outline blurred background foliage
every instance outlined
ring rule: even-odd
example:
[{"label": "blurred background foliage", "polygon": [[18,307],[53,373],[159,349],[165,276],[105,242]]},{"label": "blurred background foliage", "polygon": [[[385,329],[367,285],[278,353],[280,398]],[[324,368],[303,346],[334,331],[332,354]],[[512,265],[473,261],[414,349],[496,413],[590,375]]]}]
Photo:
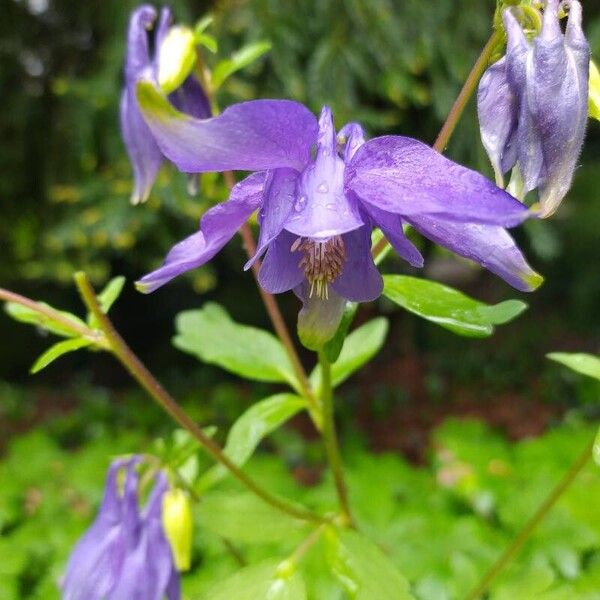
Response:
[{"label": "blurred background foliage", "polygon": [[[358,478],[370,475],[366,451],[400,451],[413,463],[428,465],[425,470],[411,469],[398,457],[382,456],[383,479],[411,481],[440,511],[440,527],[402,521],[379,540],[395,548],[412,530],[431,540],[440,530],[449,534],[445,542],[461,548],[470,542],[461,527],[480,537],[482,557],[489,559],[534,504],[530,498],[511,516],[507,509],[536,471],[530,455],[514,467],[518,477],[503,491],[504,515],[494,512],[489,522],[474,524],[479,491],[496,512],[496,489],[489,491],[477,446],[516,461],[532,446],[548,464],[547,481],[531,484],[535,494],[558,477],[589,431],[586,425],[557,425],[565,420],[591,420],[598,417],[598,387],[545,360],[544,353],[554,350],[599,352],[600,346],[600,195],[600,124],[592,121],[572,192],[552,221],[529,223],[515,234],[546,282],[539,292],[526,297],[508,288],[503,282],[419,241],[427,259],[426,276],[450,283],[483,300],[494,301],[521,296],[530,303],[530,311],[486,341],[465,340],[395,309],[385,301],[363,308],[359,321],[380,310],[390,315],[392,326],[384,351],[366,370],[342,388],[339,415]],[[0,203],[0,285],[67,309],[79,310],[70,276],[83,268],[99,287],[112,275],[125,274],[130,282],[159,263],[172,243],[193,231],[205,208],[227,194],[218,176],[203,176],[198,197],[187,195],[185,178],[166,164],[146,206],[130,206],[131,173],[117,127],[126,22],[134,1],[5,0],[0,25]],[[178,20],[192,23],[209,10],[216,16],[210,32],[219,39],[219,58],[252,41],[270,39],[273,51],[226,82],[219,99],[221,106],[249,98],[288,97],[302,101],[317,113],[324,102],[332,106],[339,127],[348,120],[360,120],[371,135],[402,133],[431,143],[488,34],[495,4],[490,0],[293,0],[224,0],[211,2],[180,0],[170,2]],[[14,535],[30,536],[25,556],[43,556],[38,562],[14,555],[14,565],[0,568],[0,598],[52,597],[44,582],[55,575],[71,542],[90,515],[88,503],[97,501],[108,453],[132,450],[171,430],[171,424],[139,394],[109,357],[77,353],[31,379],[27,368],[50,342],[33,330],[1,318],[0,331],[0,452],[12,448],[0,473],[2,487],[0,517],[0,557],[20,544]],[[130,285],[112,311],[117,325],[140,354],[199,420],[220,425],[219,435],[262,390],[176,352],[170,345],[174,314],[210,299],[223,303],[235,319],[268,327],[250,274],[243,275],[240,242],[236,238],[210,265],[178,280],[148,298],[138,295]],[[565,532],[571,540],[580,534],[569,528],[590,526],[596,533],[531,563],[568,587],[570,573],[586,564],[598,590],[598,514],[593,525],[577,517]],[[298,482],[308,484],[320,481],[321,454],[301,419],[275,439],[273,449],[285,455]],[[436,486],[438,451],[431,448],[431,430],[441,427],[433,438],[451,446],[475,439],[464,458],[477,473],[464,486]],[[479,138],[472,102],[448,148],[449,157],[491,174]],[[436,557],[444,580],[482,570],[487,560],[463,557],[462,549],[451,565]],[[600,3],[584,0],[587,31],[595,57],[600,60]],[[61,535],[56,556],[33,540],[41,523],[33,518],[40,503],[47,508],[46,539]],[[439,579],[424,576],[428,567],[415,565],[409,576],[419,583],[423,598],[442,598]],[[60,472],[52,481],[77,479],[78,490],[66,499],[64,488],[44,491],[52,482],[39,484],[51,459]],[[440,424],[451,414],[487,420],[495,434],[480,425],[461,426]],[[537,441],[513,447],[504,440],[540,435],[551,425],[559,428]],[[280,299],[290,324],[295,318],[297,301],[291,294]],[[387,272],[412,272],[392,255],[385,264]],[[266,456],[257,467],[265,477],[276,469]],[[21,464],[30,464],[32,471],[20,477]],[[387,498],[412,497],[396,490]],[[567,591],[547,598],[573,598]],[[209,66],[219,59],[207,52]],[[538,556],[534,541],[529,556]],[[64,532],[53,526],[60,518]],[[572,514],[583,515],[583,504]]]}]

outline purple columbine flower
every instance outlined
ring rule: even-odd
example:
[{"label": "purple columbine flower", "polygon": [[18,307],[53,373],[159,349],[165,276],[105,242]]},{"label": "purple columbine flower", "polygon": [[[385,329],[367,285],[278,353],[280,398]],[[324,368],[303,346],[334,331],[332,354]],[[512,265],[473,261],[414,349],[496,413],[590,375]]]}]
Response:
[{"label": "purple columbine flower", "polygon": [[549,216],[554,212],[569,189],[585,135],[588,111],[588,86],[590,51],[582,29],[582,9],[579,0],[568,0],[569,15],[565,33],[561,31],[558,14],[560,0],[547,0],[540,33],[530,42],[518,22],[512,8],[505,9],[503,17],[508,40],[506,56],[488,68],[481,80],[478,93],[478,110],[482,140],[494,168],[498,182],[502,182],[503,174],[514,168],[513,175],[522,182],[522,195],[537,188],[541,207],[540,216]]},{"label": "purple columbine flower", "polygon": [[[140,459],[134,458],[128,461],[116,460],[110,466],[103,500],[96,520],[79,541],[69,559],[61,586],[63,600],[162,600],[165,596],[169,600],[180,600],[179,578],[168,541],[165,536],[161,519],[163,496],[167,488],[166,476],[161,472],[157,475],[155,484],[143,511],[138,504],[138,478],[135,468]],[[119,492],[118,475],[124,468],[125,478],[122,494]]]},{"label": "purple columbine flower", "polygon": [[[171,28],[172,16],[170,9],[163,7],[158,17],[156,9],[149,5],[142,5],[133,11],[130,18],[127,39],[127,50],[125,64],[125,85],[121,96],[120,109],[120,119],[123,138],[128,155],[133,168],[135,183],[131,199],[132,203],[137,204],[145,201],[148,197],[163,160],[163,156],[140,112],[135,93],[136,83],[142,78],[149,78],[156,81],[159,67],[158,60],[160,46]],[[210,105],[201,85],[193,75],[189,75],[178,89],[169,95],[170,101],[180,110],[194,117],[203,118],[211,115]]]},{"label": "purple columbine flower", "polygon": [[506,229],[517,225],[530,215],[526,207],[478,173],[458,165],[417,140],[400,136],[383,136],[365,142],[362,128],[357,124],[346,125],[336,137],[331,111],[323,107],[319,121],[301,104],[284,100],[257,100],[231,106],[219,117],[200,121],[176,112],[150,82],[138,85],[138,99],[145,118],[163,152],[184,172],[222,171],[231,169],[257,171],[233,187],[229,200],[208,210],[201,219],[200,230],[173,247],[162,266],[137,282],[140,291],[151,292],[174,277],[209,261],[257,209],[260,231],[256,255],[246,264],[246,268],[264,254],[259,276],[260,285],[271,294],[294,290],[304,303],[299,325],[311,323],[335,331],[346,300],[361,302],[375,300],[382,292],[382,279],[371,257],[371,230],[379,226],[399,255],[415,267],[423,266],[423,257],[402,231],[405,223],[439,244],[486,267],[520,290],[529,291],[540,285],[541,277],[531,270]]}]

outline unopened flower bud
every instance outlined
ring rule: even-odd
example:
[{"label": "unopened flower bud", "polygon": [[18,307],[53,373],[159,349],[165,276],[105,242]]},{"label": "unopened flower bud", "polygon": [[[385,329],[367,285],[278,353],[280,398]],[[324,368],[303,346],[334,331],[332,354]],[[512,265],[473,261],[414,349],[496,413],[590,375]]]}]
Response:
[{"label": "unopened flower bud", "polygon": [[590,117],[600,120],[600,72],[595,64],[592,60],[590,64],[589,89],[589,113]]},{"label": "unopened flower bud", "polygon": [[563,35],[559,21],[559,0],[547,0],[544,8],[540,33],[530,41],[512,9],[505,9],[503,16],[507,37],[506,56],[489,68],[482,78],[478,95],[478,108],[482,140],[495,170],[497,181],[502,182],[502,175],[517,165],[522,178],[524,194],[537,188],[539,199],[539,215],[545,217],[554,212],[569,189],[584,139],[588,110],[588,72],[590,57],[589,47],[582,30],[582,10],[579,0],[570,0],[568,21]]},{"label": "unopened flower bud", "polygon": [[193,521],[191,503],[189,496],[185,491],[177,488],[172,488],[166,492],[163,498],[163,508],[162,517],[164,530],[171,547],[176,567],[180,571],[185,571],[190,569],[193,528]]},{"label": "unopened flower bud", "polygon": [[192,30],[184,26],[175,26],[170,28],[167,34],[160,44],[158,59],[158,83],[162,90],[168,94],[174,91],[183,83],[190,73],[197,59],[194,34]]}]

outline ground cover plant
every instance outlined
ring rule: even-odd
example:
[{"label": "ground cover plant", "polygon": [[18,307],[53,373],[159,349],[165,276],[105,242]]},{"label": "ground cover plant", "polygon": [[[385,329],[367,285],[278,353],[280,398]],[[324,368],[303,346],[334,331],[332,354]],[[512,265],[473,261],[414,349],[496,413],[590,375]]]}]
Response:
[{"label": "ground cover plant", "polygon": [[[600,119],[600,75],[591,57],[581,2],[499,0],[489,19],[489,39],[474,62],[432,146],[396,131],[372,137],[345,104],[342,123],[327,103],[315,112],[296,99],[249,98],[223,106],[225,83],[277,47],[267,40],[255,40],[224,57],[218,55],[220,40],[210,14],[191,25],[174,21],[172,9],[141,4],[129,14],[119,106],[120,128],[133,176],[130,211],[145,211],[162,167],[193,197],[200,194],[200,223],[134,283],[138,291],[151,295],[185,273],[206,267],[238,233],[245,253],[227,277],[253,277],[272,330],[237,321],[223,305],[208,299],[180,311],[175,320],[173,346],[185,354],[248,381],[252,402],[237,410],[226,430],[193,402],[179,402],[136,354],[109,316],[128,282],[118,275],[97,290],[85,270],[72,275],[81,305],[72,312],[3,288],[0,295],[9,316],[58,339],[33,362],[32,373],[61,366],[62,357],[77,352],[91,362],[108,353],[173,422],[152,440],[139,422],[126,433],[102,427],[103,418],[82,423],[98,425],[82,453],[44,427],[9,444],[1,473],[6,484],[0,508],[4,568],[0,571],[5,597],[61,597],[65,599],[302,598],[597,598],[600,585],[597,498],[599,453],[594,425],[575,412],[543,436],[514,445],[479,422],[449,421],[436,428],[422,468],[391,454],[371,455],[358,434],[341,446],[338,436],[339,387],[357,375],[387,347],[391,311],[403,310],[412,318],[459,336],[465,348],[521,317],[528,307],[523,293],[535,293],[545,279],[529,263],[511,230],[528,226],[534,241],[568,196],[579,163],[589,119]],[[500,297],[486,302],[419,272],[429,261],[431,244],[495,275],[505,286]],[[480,139],[496,181],[443,155],[471,98],[476,100]],[[293,480],[286,457],[295,452],[289,423],[300,421],[328,469],[319,469],[311,487]],[[595,354],[552,352],[547,358],[591,380],[596,401],[600,359]],[[279,296],[297,297],[294,331],[279,308]],[[412,269],[407,275],[386,269],[393,255]],[[269,442],[276,451],[266,455],[256,451]],[[103,492],[98,476],[99,464],[106,470]],[[378,120],[366,110],[367,123]]]}]

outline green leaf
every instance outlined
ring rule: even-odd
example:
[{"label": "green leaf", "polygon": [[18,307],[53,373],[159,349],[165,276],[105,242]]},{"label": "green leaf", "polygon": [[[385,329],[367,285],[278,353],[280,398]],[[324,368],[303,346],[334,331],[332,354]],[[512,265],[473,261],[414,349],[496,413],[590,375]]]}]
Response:
[{"label": "green leaf", "polygon": [[[120,295],[123,289],[126,279],[121,275],[110,280],[101,292],[96,296],[102,312],[106,314]],[[99,326],[97,319],[93,314],[89,314],[87,319],[89,327],[94,328],[98,328]]]},{"label": "green leaf", "polygon": [[360,600],[410,600],[414,597],[410,594],[408,581],[398,572],[396,568],[378,547],[360,533],[350,530],[335,530],[331,528],[326,532],[327,550],[327,559],[334,573],[346,590],[351,599]]},{"label": "green leaf", "polygon": [[[332,366],[332,385],[338,386],[357,370],[372,358],[379,350],[383,344],[388,330],[388,320],[383,317],[379,317],[364,324],[347,336],[338,359]],[[310,379],[315,388],[319,390],[321,383],[321,369],[318,364],[311,374]]]},{"label": "green leaf", "polygon": [[50,317],[31,308],[12,302],[8,302],[5,306],[6,312],[14,319],[20,322],[35,325],[57,335],[65,337],[70,337],[79,336],[81,332],[77,328],[87,329],[86,324],[77,316],[65,311],[60,311],[49,305],[43,302],[38,302],[39,306],[54,310],[66,319],[72,322],[75,327],[71,328],[61,322],[55,321]]},{"label": "green leaf", "polygon": [[300,537],[306,532],[306,522],[298,520],[285,513],[278,511],[250,492],[213,491],[201,497],[196,509],[199,521],[202,528],[223,537],[234,540],[239,543],[262,544],[286,540],[295,535]]},{"label": "green leaf", "polygon": [[211,35],[196,31],[195,36],[195,42],[200,45],[206,48],[214,54],[218,51],[218,43],[216,39]]},{"label": "green leaf", "polygon": [[243,377],[260,381],[275,382],[286,382],[296,389],[300,389],[292,367],[282,344],[272,334],[260,329],[235,323],[220,305],[213,303],[206,303],[202,309],[186,311],[179,314],[176,319],[177,334],[173,341],[174,345],[181,350],[196,356],[205,362],[217,365]]},{"label": "green leaf", "polygon": [[201,596],[201,600],[306,600],[307,596],[305,586],[301,576],[296,570],[289,575],[278,568],[278,560],[271,559],[255,565],[248,566],[223,581],[218,582],[214,587],[205,594]]},{"label": "green leaf", "polygon": [[457,334],[470,337],[486,337],[492,334],[495,326],[509,322],[522,313],[528,307],[524,302],[517,300],[509,300],[493,305],[488,305],[447,286],[429,280],[399,275],[386,275],[384,279],[384,295],[396,304],[425,319],[433,322]]},{"label": "green leaf", "polygon": [[600,429],[599,429],[594,440],[593,453],[594,460],[597,465],[600,466]]},{"label": "green leaf", "polygon": [[213,72],[212,81],[213,89],[216,90],[234,73],[255,61],[271,49],[271,43],[268,41],[258,41],[242,48],[231,56],[231,58],[219,62],[216,66]]},{"label": "green leaf", "polygon": [[[233,462],[239,466],[243,465],[251,456],[261,440],[306,406],[305,401],[297,395],[289,393],[281,393],[262,400],[253,405],[237,419],[229,432],[224,452]],[[227,475],[228,471],[221,465],[216,465],[201,477],[197,488],[200,492],[212,485]]]},{"label": "green leaf", "polygon": [[204,32],[214,21],[214,17],[211,13],[207,14],[199,20],[197,22],[194,28],[196,34]]},{"label": "green leaf", "polygon": [[548,358],[566,366],[576,372],[600,380],[600,357],[583,353],[563,353],[557,352],[555,353],[546,354]]},{"label": "green leaf", "polygon": [[67,353],[92,345],[92,341],[83,337],[79,337],[62,341],[55,344],[46,350],[35,362],[29,371],[34,374],[40,371],[61,356]]}]

